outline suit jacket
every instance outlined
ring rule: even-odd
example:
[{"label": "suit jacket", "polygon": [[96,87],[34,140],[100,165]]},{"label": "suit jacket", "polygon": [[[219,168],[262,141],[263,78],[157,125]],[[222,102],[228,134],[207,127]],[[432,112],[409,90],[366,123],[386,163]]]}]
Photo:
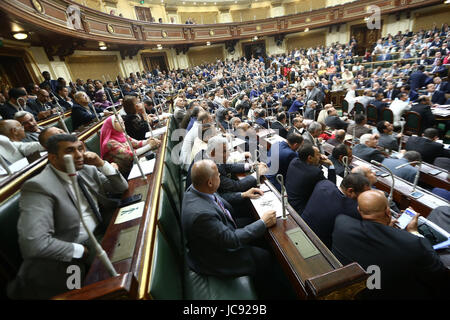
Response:
[{"label": "suit jacket", "polygon": [[329,127],[333,129],[342,129],[346,130],[349,124],[346,122],[342,120],[337,116],[329,116],[325,118],[325,124]]},{"label": "suit jacket", "polygon": [[242,173],[246,172],[244,164],[217,164],[218,169],[220,176],[220,185],[218,191],[219,193],[234,192],[244,192],[253,187],[256,187],[256,179],[250,175],[242,179],[235,179],[234,174],[238,173]]},{"label": "suit jacket", "polygon": [[371,133],[372,131],[372,130],[364,126],[358,125],[356,125],[356,128],[355,127],[355,123],[353,123],[348,125],[346,132],[348,134],[353,135],[353,129],[354,127],[355,129],[355,137],[359,139],[363,134]]},{"label": "suit jacket", "polygon": [[[73,259],[74,243],[76,243],[80,232],[80,220],[76,205],[76,198],[70,191],[68,184],[59,177],[50,164],[41,173],[25,182],[21,189],[20,208],[20,215],[18,223],[19,245],[24,259],[16,278],[10,285],[8,289],[8,295],[13,298],[32,299],[46,299],[63,292],[67,291],[66,283],[68,275],[65,271],[69,265],[79,265],[83,271],[84,266],[79,259]],[[118,203],[107,198],[107,193],[124,192],[128,187],[127,181],[116,170],[116,174],[109,176],[105,176],[94,166],[84,165],[83,169],[77,172],[85,182],[90,193],[97,198],[98,207],[103,208],[102,215],[105,224]]]},{"label": "suit jacket", "polygon": [[380,133],[380,137],[378,142],[378,146],[391,150],[398,150],[398,144],[397,140],[394,135],[389,135],[382,133]]},{"label": "suit jacket", "polygon": [[288,134],[288,132],[285,128],[280,122],[276,121],[271,123],[271,128],[275,130],[278,130],[278,135],[286,139]]},{"label": "suit jacket", "polygon": [[257,118],[255,119],[255,123],[256,123],[262,127],[268,129],[268,125],[267,121],[262,118]]},{"label": "suit jacket", "polygon": [[444,149],[444,145],[423,137],[419,137],[411,136],[408,140],[406,144],[406,151],[412,150],[416,151],[420,153],[423,161],[432,164],[437,157],[450,157],[450,150]]},{"label": "suit jacket", "polygon": [[332,239],[332,252],[343,265],[355,262],[359,263],[364,270],[373,265],[379,266],[381,273],[381,289],[365,290],[365,298],[399,299],[424,298],[429,299],[447,297],[450,284],[449,274],[427,239],[415,236],[406,231],[383,225],[379,223],[366,220],[360,221],[345,215],[339,215],[336,219]]},{"label": "suit jacket", "polygon": [[[88,123],[96,119],[96,117],[92,107],[89,108],[89,110],[80,105],[74,103],[72,110],[71,116],[72,120],[73,128],[75,130],[79,127]],[[100,119],[100,113],[102,113],[102,109],[96,108],[96,111]]]},{"label": "suit jacket", "polygon": [[[238,276],[252,273],[256,267],[251,255],[249,244],[252,241],[263,236],[266,229],[264,222],[260,220],[238,229],[233,222],[222,210],[216,203],[205,194],[199,192],[190,186],[185,193],[183,200],[181,220],[184,237],[187,248],[187,262],[190,268],[196,272],[202,274],[222,276]],[[214,195],[223,202],[224,207],[232,213],[232,208],[229,203],[217,194]]]},{"label": "suit jacket", "polygon": [[382,153],[378,150],[374,148],[369,147],[364,144],[358,144],[354,146],[353,151],[353,155],[362,159],[370,163],[372,159],[381,163],[385,158]]},{"label": "suit jacket", "polygon": [[269,159],[268,163],[268,167],[274,170],[276,169],[271,167],[276,161],[278,164],[278,171],[274,174],[267,175],[267,177],[272,184],[280,191],[281,187],[276,178],[277,174],[282,174],[285,182],[288,168],[290,163],[294,158],[298,157],[298,153],[293,150],[289,147],[288,142],[282,141],[274,144],[270,149],[268,153],[268,157]]},{"label": "suit jacket", "polygon": [[329,249],[331,249],[332,241],[332,234],[334,227],[335,218],[340,214],[344,214],[360,220],[361,217],[357,209],[357,200],[346,197],[335,184],[328,180],[322,180],[317,183],[313,191],[301,216],[302,218],[314,232]]},{"label": "suit jacket", "polygon": [[[290,163],[288,168],[286,181],[285,184],[288,197],[288,201],[296,211],[300,214],[302,213],[313,191],[316,184],[320,181],[326,179],[321,169],[321,166],[313,166],[306,163],[295,157]],[[336,175],[334,169],[328,169],[328,179],[334,183],[336,183]]]},{"label": "suit jacket", "polygon": [[54,106],[49,103],[47,103],[41,104],[37,99],[32,102],[28,104],[29,107],[33,115],[36,117],[40,112],[45,111],[49,109],[52,109]]},{"label": "suit jacket", "polygon": [[377,112],[379,120],[381,117],[382,111],[384,108],[388,108],[388,104],[384,102],[378,100],[374,100],[370,103],[373,105],[377,108]]},{"label": "suit jacket", "polygon": [[41,146],[39,142],[22,142],[12,141],[7,137],[3,135],[0,135],[0,154],[5,160],[11,164],[33,154],[40,151],[44,151],[43,147]]},{"label": "suit jacket", "polygon": [[387,158],[383,161],[383,165],[384,165],[390,169],[394,175],[412,183],[413,183],[417,172],[418,168],[410,165],[397,169],[396,168],[396,167],[404,164],[409,162],[405,159]]},{"label": "suit jacket", "polygon": [[445,94],[444,92],[440,91],[435,91],[432,96],[432,98],[431,100],[433,104],[441,104],[439,105],[445,104],[446,99]]},{"label": "suit jacket", "polygon": [[324,99],[324,95],[321,89],[314,87],[309,94],[308,93],[305,99],[305,103],[306,102],[310,100],[313,100],[317,102],[319,106],[321,106]]},{"label": "suit jacket", "polygon": [[[18,111],[15,106],[13,106],[8,100],[6,103],[0,106],[0,114],[1,116],[4,120],[9,119],[14,119],[14,116],[17,111],[18,113]],[[25,106],[25,111],[27,111],[35,115],[33,111],[30,109],[28,105]],[[36,120],[37,118],[37,113],[36,115]]]},{"label": "suit jacket", "polygon": [[125,126],[126,131],[128,135],[137,140],[146,140],[145,136],[149,129],[147,122],[141,118],[136,114],[128,114],[124,116],[122,116]]},{"label": "suit jacket", "polygon": [[419,88],[422,88],[426,84],[428,77],[421,71],[416,71],[412,73],[409,80],[410,82],[411,90],[415,90]]},{"label": "suit jacket", "polygon": [[425,129],[433,126],[435,122],[435,117],[431,111],[430,106],[428,105],[418,104],[414,104],[416,105],[412,105],[411,110],[420,114],[422,118],[421,121],[421,132]]}]

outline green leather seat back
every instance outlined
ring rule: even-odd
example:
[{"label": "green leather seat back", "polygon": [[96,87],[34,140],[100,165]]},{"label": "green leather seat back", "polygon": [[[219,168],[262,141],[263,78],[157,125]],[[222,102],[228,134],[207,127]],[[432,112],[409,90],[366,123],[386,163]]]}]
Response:
[{"label": "green leather seat back", "polygon": [[185,270],[185,298],[189,300],[257,300],[257,295],[252,283],[251,277],[247,276],[235,277],[223,277],[200,275],[191,270]]},{"label": "green leather seat back", "polygon": [[369,104],[367,107],[367,120],[368,122],[376,124],[377,122],[378,116],[378,112],[377,108],[373,105]]},{"label": "green leather seat back", "polygon": [[100,156],[100,132],[96,132],[87,139],[84,142],[88,150],[94,152]]},{"label": "green leather seat back", "polygon": [[67,128],[70,131],[68,132],[73,132],[73,127],[72,118],[69,116],[70,117],[66,117],[64,120],[65,123]]},{"label": "green leather seat back", "polygon": [[182,270],[168,244],[161,233],[157,228],[156,233],[152,265],[152,274],[149,289],[149,294],[152,299],[165,300],[179,300],[183,299],[182,274]]},{"label": "green leather seat back", "polygon": [[161,189],[159,203],[158,226],[173,249],[176,254],[181,263],[183,260],[183,252],[184,248],[180,220],[180,213],[175,211],[165,191]]},{"label": "green leather seat back", "polygon": [[355,111],[355,115],[358,114],[364,114],[365,112],[365,110],[363,104],[362,104],[358,102],[356,102],[354,106]]},{"label": "green leather seat back", "polygon": [[168,171],[167,166],[163,172],[162,183],[162,188],[166,193],[170,201],[175,212],[181,212],[181,206],[180,191],[177,187],[171,176],[170,172]]},{"label": "green leather seat back", "polygon": [[17,225],[20,214],[19,206],[20,192],[18,192],[0,204],[0,259],[2,260],[0,263],[8,268],[8,270],[17,272],[22,261],[22,258],[18,241]]},{"label": "green leather seat back", "polygon": [[393,114],[392,110],[388,108],[384,108],[382,111],[382,119],[391,123],[392,125],[393,121]]},{"label": "green leather seat back", "polygon": [[346,100],[342,100],[342,109],[343,113],[348,113],[348,102]]},{"label": "green leather seat back", "polygon": [[405,117],[406,119],[405,130],[409,131],[413,131],[416,134],[418,134],[420,130],[421,124],[421,116],[419,113],[411,111],[410,111],[406,113]]}]

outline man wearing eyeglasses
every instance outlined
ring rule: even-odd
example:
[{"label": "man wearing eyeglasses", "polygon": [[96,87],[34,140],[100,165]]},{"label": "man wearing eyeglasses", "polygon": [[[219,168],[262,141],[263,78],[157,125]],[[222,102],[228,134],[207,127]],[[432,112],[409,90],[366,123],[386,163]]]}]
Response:
[{"label": "man wearing eyeglasses", "polygon": [[353,155],[362,159],[368,162],[370,162],[373,160],[377,161],[381,163],[385,158],[385,157],[380,151],[376,149],[377,143],[378,145],[379,135],[377,134],[365,134],[360,137],[360,143],[356,145],[353,149]]}]

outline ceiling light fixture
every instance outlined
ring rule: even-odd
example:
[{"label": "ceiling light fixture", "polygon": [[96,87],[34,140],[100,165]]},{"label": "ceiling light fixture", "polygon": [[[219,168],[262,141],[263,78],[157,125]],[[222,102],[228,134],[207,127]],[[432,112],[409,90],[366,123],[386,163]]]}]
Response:
[{"label": "ceiling light fixture", "polygon": [[209,41],[205,44],[208,46],[212,45],[211,44]]},{"label": "ceiling light fixture", "polygon": [[18,40],[23,40],[27,38],[28,38],[28,34],[24,32],[18,32],[16,33],[15,34],[14,32],[13,37]]},{"label": "ceiling light fixture", "polygon": [[306,28],[304,31],[304,32],[308,32],[309,30],[309,28]]},{"label": "ceiling light fixture", "polygon": [[107,48],[106,44],[105,43],[105,42],[100,41],[99,44],[99,49],[102,50],[106,50]]}]

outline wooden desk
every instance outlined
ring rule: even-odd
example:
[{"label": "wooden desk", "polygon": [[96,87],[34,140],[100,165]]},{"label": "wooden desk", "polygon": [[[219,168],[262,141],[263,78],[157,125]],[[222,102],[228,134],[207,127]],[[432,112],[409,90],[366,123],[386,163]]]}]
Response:
[{"label": "wooden desk", "polygon": [[[433,209],[439,206],[444,206],[449,205],[447,201],[432,193],[418,186],[416,189],[424,194],[421,198],[416,199],[409,196],[413,188],[413,184],[410,183],[396,176],[395,177],[395,188],[393,193],[393,197],[400,210],[406,209],[409,205],[410,206],[426,218]],[[391,184],[391,176],[386,177],[377,177],[377,183],[374,185],[379,189],[389,193]],[[357,157],[353,156],[352,166],[361,166],[361,165],[370,167],[374,171],[383,171],[383,169],[373,165]],[[334,147],[328,143],[324,143],[323,146],[325,154],[330,154]]]}]

